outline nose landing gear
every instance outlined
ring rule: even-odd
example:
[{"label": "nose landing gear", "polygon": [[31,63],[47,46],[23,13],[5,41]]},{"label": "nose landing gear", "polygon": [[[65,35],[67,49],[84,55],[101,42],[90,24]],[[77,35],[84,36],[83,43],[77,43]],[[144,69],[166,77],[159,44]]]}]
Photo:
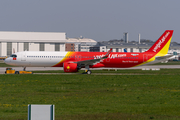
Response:
[{"label": "nose landing gear", "polygon": [[26,71],[26,67],[25,68],[24,66],[23,71]]}]

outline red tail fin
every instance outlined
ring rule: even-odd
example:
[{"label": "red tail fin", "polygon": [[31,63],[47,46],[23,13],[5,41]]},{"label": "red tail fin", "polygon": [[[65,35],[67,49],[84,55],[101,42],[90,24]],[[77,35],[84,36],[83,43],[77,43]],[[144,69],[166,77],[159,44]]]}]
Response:
[{"label": "red tail fin", "polygon": [[167,54],[167,53],[169,49],[169,47],[171,40],[173,32],[173,30],[166,30],[161,36],[155,43],[147,52],[150,52],[162,54],[159,56],[163,55]]}]

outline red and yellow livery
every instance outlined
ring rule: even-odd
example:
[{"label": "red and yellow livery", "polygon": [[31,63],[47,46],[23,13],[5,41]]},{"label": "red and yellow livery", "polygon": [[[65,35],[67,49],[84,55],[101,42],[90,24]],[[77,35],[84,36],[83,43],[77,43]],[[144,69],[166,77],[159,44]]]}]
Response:
[{"label": "red and yellow livery", "polygon": [[[92,72],[88,69],[91,68],[107,67],[114,68],[124,68],[133,67],[146,64],[152,64],[163,61],[172,56],[167,54],[169,49],[170,44],[173,33],[173,30],[166,30],[161,36],[148,51],[142,53],[138,52],[112,52],[111,48],[107,53],[105,52],[50,52],[34,51],[36,52],[30,51],[18,52],[13,54],[12,57],[7,58],[5,61],[6,64],[25,67],[51,67],[62,67],[64,68],[64,72],[78,72],[78,70],[82,68],[86,68],[87,70],[88,75]],[[24,56],[23,58],[21,57]]]}]

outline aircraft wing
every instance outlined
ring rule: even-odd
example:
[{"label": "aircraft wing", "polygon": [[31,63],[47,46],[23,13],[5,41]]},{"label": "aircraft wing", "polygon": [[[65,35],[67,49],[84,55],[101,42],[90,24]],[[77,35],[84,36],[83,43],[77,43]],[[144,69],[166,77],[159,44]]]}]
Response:
[{"label": "aircraft wing", "polygon": [[93,59],[81,61],[73,62],[76,63],[77,63],[81,65],[81,66],[92,65],[93,65],[100,62],[103,58],[104,59],[108,58],[109,54],[112,52],[112,48],[102,57],[97,59]]}]

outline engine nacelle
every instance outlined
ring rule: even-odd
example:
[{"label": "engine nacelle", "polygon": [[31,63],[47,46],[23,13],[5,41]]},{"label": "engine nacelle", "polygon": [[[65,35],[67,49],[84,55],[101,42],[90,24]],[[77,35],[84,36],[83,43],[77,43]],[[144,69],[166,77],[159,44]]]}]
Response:
[{"label": "engine nacelle", "polygon": [[78,72],[79,69],[77,63],[70,63],[66,62],[64,63],[63,64],[64,72]]}]

